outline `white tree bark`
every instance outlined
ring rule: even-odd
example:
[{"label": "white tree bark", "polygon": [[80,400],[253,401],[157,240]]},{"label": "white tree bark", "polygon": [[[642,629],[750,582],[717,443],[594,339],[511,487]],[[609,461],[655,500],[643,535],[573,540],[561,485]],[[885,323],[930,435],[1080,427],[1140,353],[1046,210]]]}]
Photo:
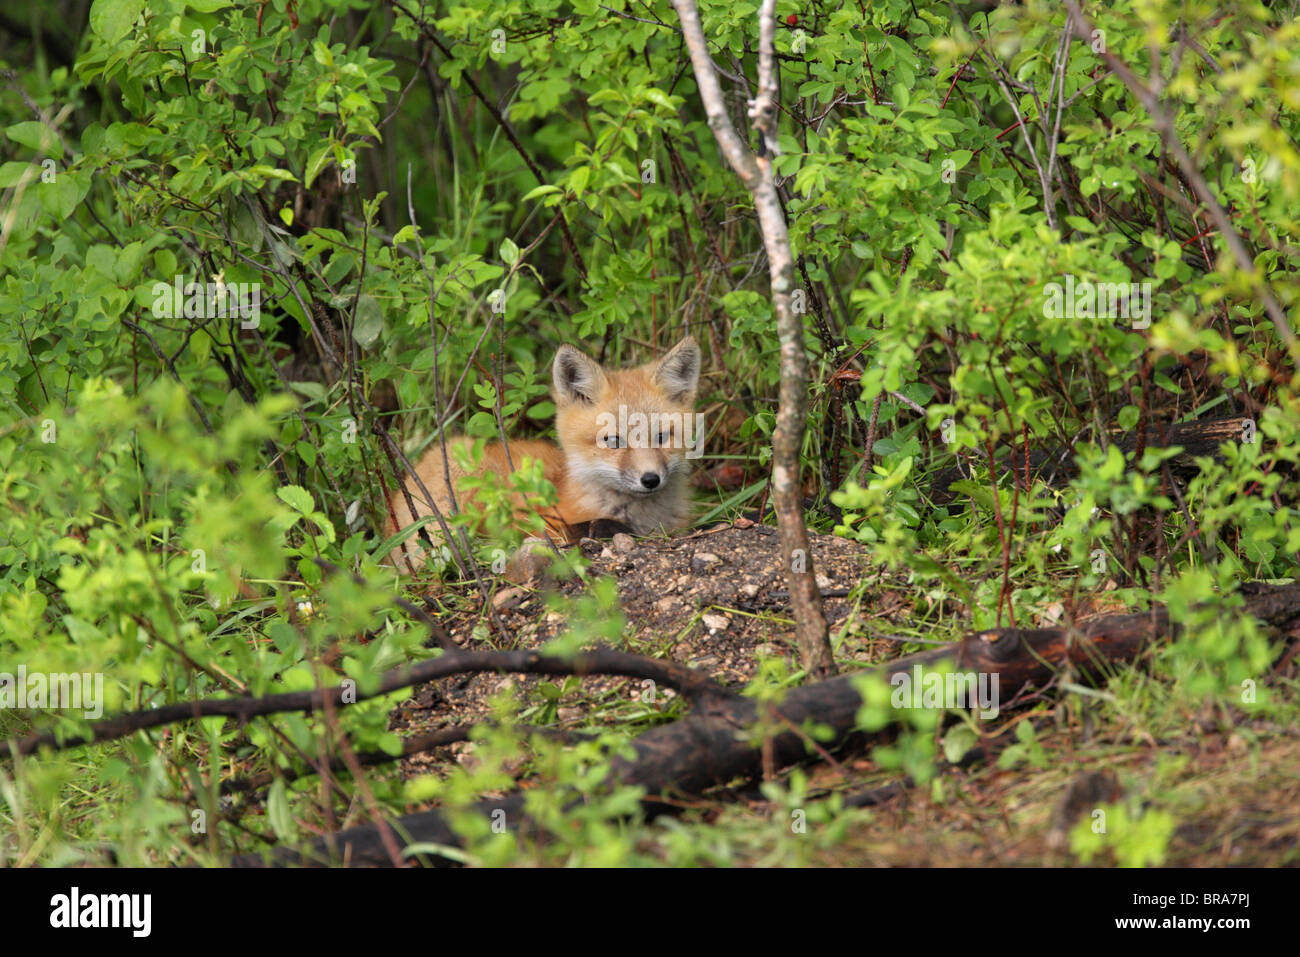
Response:
[{"label": "white tree bark", "polygon": [[806,421],[808,389],[808,367],[802,322],[793,310],[794,260],[771,164],[777,150],[778,80],[774,48],[775,0],[764,0],[759,15],[759,78],[757,94],[748,112],[764,145],[763,155],[755,155],[732,125],[694,0],[671,0],[677,12],[708,122],[723,155],[752,196],[769,263],[772,296],[780,345],[780,384],[779,409],[773,439],[773,493],[801,662],[808,674],[819,679],[836,673],[820,592],[817,588],[802,508],[799,454]]}]

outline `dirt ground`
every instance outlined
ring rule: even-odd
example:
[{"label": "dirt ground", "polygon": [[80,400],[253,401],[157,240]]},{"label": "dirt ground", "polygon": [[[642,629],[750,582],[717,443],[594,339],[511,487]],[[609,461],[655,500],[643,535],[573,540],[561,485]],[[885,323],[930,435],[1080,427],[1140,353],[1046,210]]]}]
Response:
[{"label": "dirt ground", "polygon": [[[619,598],[628,626],[625,632],[629,650],[685,663],[730,686],[743,686],[756,673],[758,656],[786,658],[795,669],[791,620],[776,528],[761,525],[723,526],[670,540],[637,539],[621,534],[607,540],[584,539],[578,546],[590,564],[589,577],[611,576],[617,581]],[[883,576],[871,572],[861,546],[842,537],[810,535],[811,555],[831,632],[842,631],[851,611],[850,593],[866,579],[880,583],[873,615],[883,617],[906,606],[901,591],[890,591]],[[487,698],[504,688],[528,689],[544,680],[525,676],[478,675],[423,686],[396,716],[396,726],[411,733],[483,718],[489,713]],[[547,609],[545,590],[510,586],[498,589],[493,602],[502,623],[521,648],[540,647],[566,629],[564,617]],[[855,626],[842,655],[866,663],[895,652],[897,642],[870,640]],[[444,621],[456,642],[474,647],[479,614],[465,612]],[[632,681],[594,676],[584,680],[584,688],[599,692]],[[559,593],[573,597],[584,590],[580,581],[561,582]],[[580,715],[563,713],[561,720]]]},{"label": "dirt ground", "polygon": [[[850,803],[868,805],[853,818],[847,837],[822,863],[844,865],[1060,865],[1072,862],[1065,831],[1096,803],[1134,798],[1153,782],[1179,813],[1165,864],[1195,866],[1300,864],[1300,740],[1287,728],[1209,722],[1173,739],[1156,740],[1129,727],[1096,727],[1088,716],[1058,705],[1033,716],[1042,760],[1003,771],[995,766],[997,754],[1014,740],[1013,725],[1029,715],[1009,712],[994,739],[987,759],[961,767],[946,764],[937,782],[914,788],[883,773],[866,754],[840,754],[837,766],[822,764],[808,770],[817,794],[841,793]],[[797,669],[777,531],[742,521],[671,540],[585,539],[579,546],[590,564],[590,577],[613,577],[625,618],[626,650],[685,663],[730,686],[744,685],[756,673],[759,657],[783,659],[791,673]],[[953,612],[920,606],[904,581],[870,566],[863,546],[839,537],[811,534],[812,559],[842,669],[899,655],[904,644],[892,629],[915,624],[919,613],[954,626]],[[539,685],[558,680],[523,676],[477,675],[423,685],[392,714],[392,727],[405,735],[486,720],[493,696],[505,691],[537,706]],[[641,683],[625,678],[594,676],[570,683],[545,723],[561,730],[597,726],[639,698]],[[520,647],[539,647],[565,630],[565,618],[547,607],[545,589],[499,588],[493,601],[501,622]],[[403,776],[445,772],[452,762],[474,762],[474,745],[464,741],[411,756],[403,762]],[[454,640],[478,647],[485,616],[468,600],[462,610],[443,618]],[[573,579],[557,586],[563,595],[578,596],[585,586]],[[1115,863],[1105,852],[1095,863]],[[672,692],[657,707],[669,707]]]}]

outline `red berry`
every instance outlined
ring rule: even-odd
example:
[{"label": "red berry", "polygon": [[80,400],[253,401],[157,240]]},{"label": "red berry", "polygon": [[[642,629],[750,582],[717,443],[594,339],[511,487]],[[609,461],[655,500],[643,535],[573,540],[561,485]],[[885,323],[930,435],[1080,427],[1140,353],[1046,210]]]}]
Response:
[{"label": "red berry", "polygon": [[794,14],[789,14],[786,19],[787,26],[793,27],[797,25],[798,21],[798,17]]}]

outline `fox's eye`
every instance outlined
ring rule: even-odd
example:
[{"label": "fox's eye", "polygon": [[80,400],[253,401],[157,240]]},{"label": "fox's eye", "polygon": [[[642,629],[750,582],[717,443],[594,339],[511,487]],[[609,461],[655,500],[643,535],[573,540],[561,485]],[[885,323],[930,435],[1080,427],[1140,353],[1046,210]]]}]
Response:
[{"label": "fox's eye", "polygon": [[612,434],[603,437],[601,441],[606,448],[613,449],[617,449],[621,447],[621,438],[616,434]]}]

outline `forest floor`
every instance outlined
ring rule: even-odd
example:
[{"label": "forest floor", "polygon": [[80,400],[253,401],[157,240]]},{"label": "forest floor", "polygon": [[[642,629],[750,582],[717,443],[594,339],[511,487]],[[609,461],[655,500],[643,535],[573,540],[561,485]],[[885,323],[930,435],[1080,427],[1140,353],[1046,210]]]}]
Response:
[{"label": "forest floor", "polygon": [[[841,838],[805,862],[826,865],[1065,865],[1081,861],[1070,849],[1069,830],[1101,804],[1124,805],[1140,816],[1157,795],[1167,835],[1140,835],[1091,859],[1096,864],[1123,863],[1149,839],[1165,846],[1163,863],[1173,866],[1273,866],[1300,864],[1300,742],[1292,728],[1211,708],[1189,714],[1169,708],[1139,715],[1074,696],[1038,697],[1032,709],[1003,711],[982,747],[954,765],[943,761],[937,778],[918,788],[879,766],[865,750],[837,752],[835,762],[807,766],[809,796],[841,795],[852,808]],[[742,687],[756,675],[760,659],[780,661],[792,676],[798,672],[776,529],[741,521],[670,540],[584,540],[580,547],[590,566],[587,578],[612,577],[617,585],[627,651],[688,664],[728,686]],[[662,691],[648,704],[641,680],[604,676],[567,679],[481,674],[424,684],[392,713],[392,728],[406,735],[490,719],[494,695],[508,694],[520,701],[520,721],[564,731],[588,731],[616,724],[637,731],[685,713],[671,691]],[[958,603],[928,596],[899,576],[869,566],[866,546],[843,538],[811,534],[813,563],[842,672],[924,648],[928,642],[956,640],[970,625]],[[493,601],[501,621],[519,647],[538,648],[565,630],[568,621],[549,599],[547,589],[498,589]],[[754,833],[770,827],[772,807],[758,790],[743,786],[690,800],[688,813]],[[456,763],[472,767],[476,745],[464,742],[412,755],[403,762],[403,776],[444,775]],[[452,602],[442,621],[458,643],[479,647],[484,617],[473,601]],[[761,840],[746,842],[735,863],[763,863],[766,848]],[[549,590],[573,598],[585,590],[582,582],[571,580]],[[1053,624],[1060,607],[1040,608],[1034,625]],[[1283,680],[1294,691],[1297,663],[1291,661]],[[653,856],[655,828],[642,843]],[[1102,600],[1090,613],[1115,610]]]}]

